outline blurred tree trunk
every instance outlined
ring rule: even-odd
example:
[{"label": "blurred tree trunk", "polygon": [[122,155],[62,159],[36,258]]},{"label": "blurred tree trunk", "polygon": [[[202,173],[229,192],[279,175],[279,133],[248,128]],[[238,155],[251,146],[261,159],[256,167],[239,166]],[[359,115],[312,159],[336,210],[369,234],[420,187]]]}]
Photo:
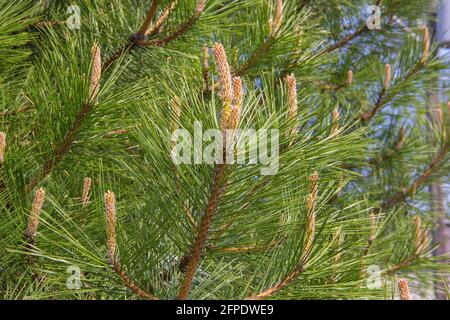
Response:
[{"label": "blurred tree trunk", "polygon": [[[450,227],[445,209],[444,200],[445,199],[443,189],[441,184],[435,184],[431,186],[432,198],[432,208],[434,212],[439,214],[438,221],[438,225],[435,231],[434,235],[434,239],[435,243],[440,245],[439,246],[434,254],[438,255],[442,255],[450,253]],[[437,299],[442,300],[446,300],[445,288],[446,284],[444,279],[436,283],[435,288],[435,294]],[[447,276],[447,281],[450,281],[448,274]]]},{"label": "blurred tree trunk", "polygon": [[[450,226],[445,207],[445,197],[442,184],[440,183],[436,183],[431,186],[431,207],[434,213],[438,214],[438,224],[433,236],[435,244],[440,244],[435,253],[437,255],[450,254]],[[436,9],[437,20],[435,31],[435,38],[439,43],[440,48],[449,48],[450,40],[450,0],[442,0],[437,4]],[[446,280],[444,279],[435,283],[435,294],[437,299],[442,300],[448,299],[445,292]],[[440,104],[439,93],[434,93],[431,98],[431,103],[433,109]],[[447,278],[447,283],[450,280],[449,275],[442,275]],[[434,120],[437,120],[433,117]]]}]

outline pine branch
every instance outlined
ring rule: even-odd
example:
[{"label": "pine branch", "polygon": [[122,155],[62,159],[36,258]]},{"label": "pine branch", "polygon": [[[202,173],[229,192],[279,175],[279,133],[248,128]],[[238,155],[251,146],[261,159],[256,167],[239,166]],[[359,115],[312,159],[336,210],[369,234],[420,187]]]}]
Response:
[{"label": "pine branch", "polygon": [[275,17],[269,20],[269,33],[268,38],[263,41],[258,47],[242,65],[236,70],[233,73],[234,76],[242,77],[268,53],[270,48],[276,41],[279,37],[280,32],[283,20],[283,0],[277,0],[276,7]]},{"label": "pine branch", "polygon": [[[53,157],[46,160],[44,163],[41,173],[29,182],[26,187],[26,191],[29,192],[37,185],[48,176],[56,164],[60,162],[62,158],[67,152],[69,150],[84,119],[90,112],[92,108],[92,102],[86,102],[80,112],[76,117],[72,125],[63,141],[56,150]],[[168,43],[176,38],[188,30],[192,26],[202,13],[206,3],[206,0],[199,0],[193,15],[188,21],[179,26],[179,28],[171,35],[160,41],[162,41],[159,45],[163,45]],[[101,71],[106,71],[119,57],[133,49],[136,44],[140,40],[136,40],[137,42],[131,42],[119,49],[105,62],[101,68]],[[153,16],[156,10],[154,7],[157,6],[157,1],[154,1],[138,34],[143,30],[142,28],[148,27],[148,18]],[[147,45],[156,45],[156,43],[151,44],[149,42]]]},{"label": "pine branch", "polygon": [[150,25],[156,13],[158,5],[159,0],[153,0],[150,8],[148,11],[145,19],[138,31],[137,34],[142,35],[142,36],[147,34],[149,31]]},{"label": "pine branch", "polygon": [[180,289],[177,299],[183,300],[187,298],[192,284],[193,279],[198,267],[202,253],[205,247],[206,239],[215,214],[217,210],[219,201],[223,191],[223,180],[225,173],[226,165],[222,164],[216,165],[216,167],[209,199],[206,212],[202,218],[197,238],[194,243],[193,249],[189,257],[189,261],[187,265],[187,269],[184,276],[184,280]]},{"label": "pine branch", "polygon": [[419,214],[414,217],[415,232],[414,230],[414,249],[413,253],[405,258],[399,262],[387,268],[382,274],[385,275],[392,274],[398,272],[398,271],[408,267],[424,254],[425,254],[427,250],[428,242],[425,230],[422,230],[421,224],[421,220]]},{"label": "pine branch", "polygon": [[102,66],[102,69],[104,72],[108,70],[116,60],[120,58],[131,51],[131,50],[135,48],[135,43],[132,41],[128,41],[126,44],[119,48],[115,50],[113,54],[108,58]]},{"label": "pine branch", "polygon": [[[189,256],[187,257],[188,261],[183,283],[182,284],[177,299],[187,299],[192,283],[194,277],[200,262],[202,254],[204,250],[208,233],[225,187],[225,178],[228,165],[222,163],[216,165],[209,197],[205,213],[202,217],[198,233]],[[226,134],[226,129],[237,129],[239,122],[241,105],[242,103],[242,83],[241,79],[237,77],[232,79],[230,68],[223,45],[216,43],[213,48],[214,55],[219,75],[221,89],[221,93],[220,97],[222,101],[223,107],[220,124],[222,133],[224,138],[223,141],[227,141]],[[222,158],[225,163],[226,159],[227,147],[224,142],[222,152]]]},{"label": "pine branch", "polygon": [[[405,132],[405,128],[401,127],[398,134],[397,138],[394,144],[390,147],[385,148],[379,152],[379,157],[374,157],[368,160],[367,164],[374,166],[378,166],[394,158],[399,151],[404,148],[405,143],[406,139]],[[364,167],[350,164],[343,164],[345,169],[354,171],[354,170],[363,168]]]},{"label": "pine branch", "polygon": [[141,298],[148,300],[159,300],[159,298],[158,298],[152,294],[147,292],[140,287],[137,283],[133,281],[121,267],[118,261],[113,264],[113,267],[117,274],[125,285],[128,288],[138,296]]},{"label": "pine branch", "polygon": [[125,285],[133,292],[140,297],[144,299],[153,300],[158,300],[158,298],[151,293],[147,292],[140,287],[136,282],[132,280],[122,268],[117,254],[116,224],[116,206],[115,195],[111,191],[107,191],[104,196],[106,219],[107,243],[108,253],[108,257],[113,269],[117,274]]},{"label": "pine branch", "polygon": [[[3,127],[0,132],[0,207],[7,215],[0,215],[0,250],[5,253],[0,259],[4,270],[0,270],[0,298],[66,296],[73,298],[131,298],[159,300],[152,285],[170,294],[176,285],[176,299],[213,298],[230,299],[244,285],[256,288],[243,297],[254,300],[288,297],[295,293],[296,298],[345,299],[381,297],[384,290],[353,290],[368,274],[365,268],[373,261],[388,261],[383,275],[410,269],[414,272],[441,266],[443,261],[424,257],[431,250],[419,218],[415,219],[415,239],[405,232],[404,221],[411,216],[395,215],[397,224],[381,229],[382,211],[393,214],[446,167],[448,147],[447,110],[436,110],[436,129],[422,134],[439,135],[440,148],[426,160],[409,148],[401,151],[405,143],[403,130],[385,135],[374,134],[369,142],[363,125],[376,125],[387,107],[404,103],[412,90],[419,97],[416,106],[427,104],[424,90],[442,65],[428,62],[430,55],[429,33],[425,30],[422,56],[395,74],[398,86],[392,86],[389,64],[379,89],[371,90],[370,105],[350,119],[357,129],[347,131],[342,123],[349,103],[358,105],[367,99],[361,90],[344,90],[354,79],[351,71],[343,81],[312,81],[312,88],[305,88],[302,100],[312,104],[313,112],[299,110],[296,80],[291,74],[300,67],[314,72],[303,81],[315,76],[325,79],[332,78],[325,54],[337,55],[339,65],[353,60],[362,53],[344,49],[374,35],[361,21],[329,38],[329,42],[316,46],[317,32],[346,18],[338,14],[325,16],[327,3],[302,0],[287,4],[289,25],[283,26],[283,0],[272,0],[276,8],[269,22],[269,33],[258,42],[258,32],[234,34],[221,30],[221,22],[234,26],[252,22],[252,13],[265,13],[268,4],[256,1],[251,11],[238,1],[211,2],[210,24],[196,26],[207,1],[149,0],[134,33],[112,50],[107,60],[93,63],[88,95],[75,107],[67,123],[67,115],[41,114],[45,118],[60,120],[58,132],[32,139],[34,129],[22,140],[21,132],[29,127],[28,119],[37,111],[22,104],[14,86],[19,86],[42,103],[58,104],[58,96],[74,95],[85,87],[79,73],[76,86],[59,86],[51,97],[41,95],[44,86],[64,79],[39,72],[27,74],[28,61],[23,60],[30,48],[14,44],[8,32],[0,31],[0,47],[6,46],[6,56],[1,67],[9,68],[8,63],[16,61],[25,67],[18,77],[11,71],[1,84]],[[160,135],[162,127],[172,131],[200,117],[210,125],[219,122],[222,130],[239,127],[242,99],[242,80],[232,76],[252,73],[266,62],[280,67],[273,76],[264,72],[248,87],[242,129],[264,126],[281,129],[282,137],[278,152],[280,175],[276,178],[255,173],[256,167],[242,170],[241,165],[218,164],[207,170],[181,171],[174,165],[167,166],[167,149],[181,146]],[[114,119],[97,115],[96,101],[99,96],[100,75],[121,62],[127,56],[154,46],[174,46],[186,56],[174,70],[168,69],[141,83],[130,79],[132,87],[152,87],[122,115],[127,126],[108,125]],[[123,223],[145,227],[126,244],[141,251],[145,242],[162,260],[149,259],[148,268],[157,270],[156,279],[147,279],[124,260],[117,244],[115,199],[111,191],[105,195],[106,227],[88,219],[97,209],[92,180],[87,178],[99,170],[108,173],[104,178],[120,187],[128,210]],[[124,137],[133,144],[133,155],[121,152],[98,167],[88,154],[79,165],[80,175],[52,179],[52,189],[61,190],[52,210],[67,218],[48,225],[40,238],[42,201],[38,201],[40,189],[54,172],[72,162],[80,136],[93,120],[109,129],[97,133],[92,146],[102,153],[122,150]],[[198,69],[188,57],[196,45],[205,43],[205,35],[217,33],[228,43],[257,43],[231,73],[228,62],[216,57],[220,82],[212,85],[213,75],[208,58],[208,48],[203,48],[200,83],[191,78]],[[400,165],[396,158],[412,151],[410,162],[414,167],[402,190],[388,178],[376,186],[366,179],[353,180],[344,190],[342,172],[366,168],[395,170]],[[99,284],[105,276],[119,291],[86,285],[87,291],[67,291],[59,273],[37,274],[42,262],[45,270],[53,270],[56,262],[64,261],[91,266],[89,279]],[[311,176],[309,195],[304,209],[296,191],[302,193],[306,167],[324,169],[323,200],[319,207],[317,177]],[[119,13],[109,17],[95,10],[89,22],[101,17],[102,24],[127,26],[131,18],[129,9],[119,5]],[[27,31],[43,33],[36,45],[54,42],[53,30],[30,24],[25,25]],[[26,230],[16,230],[23,222],[23,216],[14,214],[36,190],[36,196],[29,210]],[[361,199],[357,189],[377,194],[376,190],[395,190],[378,199],[373,207]],[[101,230],[106,231],[105,269],[99,264],[96,249]],[[285,255],[288,264],[281,267],[271,263],[260,268],[253,262]],[[26,179],[24,193],[20,178],[24,164],[38,160],[38,165]],[[301,9],[313,28],[296,29],[295,11]],[[406,20],[419,12],[420,0],[401,9]],[[40,156],[26,151],[37,143],[51,144],[52,148]],[[152,223],[146,227],[147,217],[136,215],[149,199],[152,209]],[[164,204],[169,197],[180,212],[170,226],[165,222],[173,210]],[[108,89],[119,99],[132,89],[114,85]],[[187,104],[173,103],[172,109],[160,107],[177,93]],[[410,43],[396,34],[383,34],[387,43]],[[229,173],[237,169],[232,193],[227,193]],[[385,138],[388,144],[373,157],[371,146],[381,144]],[[309,45],[315,56],[302,59],[302,48]],[[362,69],[359,84],[369,83],[373,78]],[[414,52],[404,52],[397,61],[407,64]],[[31,272],[19,278],[14,268],[16,264]],[[67,36],[66,44],[76,47],[82,39]],[[399,282],[402,299],[408,297],[407,283]],[[306,211],[297,236],[298,212]],[[213,93],[217,93],[223,105],[217,120],[217,100]],[[178,255],[181,239],[189,239],[185,250]],[[56,51],[47,52],[48,63],[55,62]],[[342,6],[342,12],[353,12],[356,7],[350,4]],[[176,40],[192,36],[192,41],[179,46]],[[194,106],[205,103],[210,107],[206,113]],[[283,41],[295,51],[284,55]],[[316,222],[316,213],[324,208],[324,216]],[[181,12],[188,4],[195,12]],[[283,184],[301,188],[283,190]],[[138,170],[138,163],[153,170]],[[147,199],[140,197],[144,189],[149,192]],[[354,167],[338,165],[350,160]],[[343,231],[350,232],[345,246]],[[407,86],[426,81],[416,89]],[[358,252],[362,240],[368,247]],[[157,246],[158,238],[164,239],[164,246]],[[362,228],[370,233],[351,233]],[[257,269],[260,276],[249,282]],[[200,190],[182,190],[198,185]],[[15,253],[25,253],[23,262]],[[97,145],[109,138],[108,146]],[[253,219],[258,213],[264,215],[263,219]],[[38,266],[37,255],[45,258]],[[110,98],[101,103],[107,109]],[[74,62],[78,55],[67,55]],[[89,29],[98,31],[95,22]],[[133,126],[139,131],[130,136]],[[331,202],[340,197],[337,207]],[[280,76],[289,76],[284,84]],[[419,212],[428,220],[428,212]],[[337,106],[330,115],[330,106]],[[13,6],[11,12],[22,10]],[[92,8],[85,3],[83,10]],[[12,22],[24,20],[19,16]]]},{"label": "pine branch", "polygon": [[[342,38],[333,44],[327,47],[318,53],[318,57],[332,52],[345,46],[353,40],[369,31],[370,29],[368,28],[366,23],[360,26],[360,27],[350,34]],[[296,65],[296,63],[295,58],[294,61],[291,61],[286,68],[281,74],[282,79],[284,77],[288,74],[292,72]],[[381,3],[381,0],[379,0],[375,3],[378,7]]]},{"label": "pine branch", "polygon": [[[372,231],[369,237],[368,241],[368,245],[366,248],[363,256],[367,256],[372,244],[375,239],[376,225],[376,217],[379,212],[388,210],[403,202],[415,194],[416,190],[423,186],[431,176],[436,169],[443,163],[448,152],[448,144],[446,144],[437,154],[432,160],[425,171],[417,178],[413,182],[410,186],[396,193],[390,198],[382,203],[379,208],[373,208],[370,212],[371,221],[372,225]],[[417,255],[419,252],[414,253]]]},{"label": "pine branch", "polygon": [[247,73],[250,69],[268,53],[270,48],[276,41],[279,35],[281,28],[283,20],[283,0],[277,0],[275,16],[272,20],[272,17],[269,22],[269,36],[253,53],[241,66],[239,69],[234,72],[234,76],[242,76]]},{"label": "pine branch", "polygon": [[52,156],[45,161],[40,173],[36,176],[27,184],[25,189],[27,193],[29,192],[49,175],[53,169],[55,165],[57,165],[70,149],[83,122],[93,108],[99,89],[99,85],[101,77],[101,56],[100,49],[95,42],[92,48],[92,66],[89,91],[89,95],[80,112],[78,113],[63,140],[57,147]]},{"label": "pine branch", "polygon": [[[367,256],[375,239],[376,227],[376,216],[381,211],[385,211],[403,202],[407,199],[415,194],[416,190],[423,186],[427,181],[435,170],[440,166],[445,159],[448,149],[448,142],[437,154],[432,160],[425,171],[408,187],[396,193],[390,198],[387,201],[383,202],[379,208],[375,208],[370,211],[370,214],[372,226],[372,230],[369,237],[367,246],[364,252],[363,257]],[[415,259],[416,256],[420,255],[422,246],[417,246],[417,243],[424,243],[423,235],[419,235],[416,229],[416,249],[413,257],[409,257],[406,262],[403,262],[396,266],[392,266],[393,272],[394,272],[408,264]],[[400,148],[403,144],[403,138],[401,134],[395,148]],[[420,228],[420,222],[419,226],[415,229]]]},{"label": "pine branch", "polygon": [[258,294],[250,296],[247,300],[261,300],[269,297],[275,294],[282,289],[287,286],[301,274],[305,271],[305,266],[310,256],[315,235],[316,225],[316,208],[318,193],[318,176],[317,172],[313,172],[310,177],[310,192],[307,201],[308,212],[307,219],[307,227],[305,233],[303,245],[298,264],[289,274],[278,283],[272,287]]},{"label": "pine branch", "polygon": [[263,42],[253,53],[240,67],[239,69],[234,72],[234,75],[238,76],[242,76],[246,74],[255,64],[263,58],[265,54],[269,52],[269,48],[275,43],[276,39],[277,38],[271,35],[268,39]]},{"label": "pine branch", "polygon": [[265,299],[275,294],[285,287],[287,286],[294,280],[302,273],[304,272],[304,269],[300,266],[299,266],[291,272],[280,282],[274,286],[258,294],[249,297],[245,300],[260,300]]},{"label": "pine branch", "polygon": [[[395,94],[385,95],[390,85],[391,77],[391,67],[388,63],[386,66],[385,75],[384,86],[379,94],[376,102],[372,109],[362,114],[360,117],[361,122],[365,122],[371,120],[381,108],[387,104],[391,99],[395,97]],[[429,56],[430,44],[430,40],[428,30],[425,26],[423,30],[424,45],[421,58],[414,66],[405,76],[402,82],[406,83],[414,76],[424,68],[427,64]]]},{"label": "pine branch", "polygon": [[360,122],[364,122],[368,121],[374,117],[375,115],[390,99],[387,99],[383,96],[385,96],[385,89],[383,88],[379,94],[377,98],[376,102],[372,108],[368,111],[360,115]]},{"label": "pine branch", "polygon": [[83,121],[92,109],[92,104],[88,103],[84,103],[82,110],[78,114],[75,119],[71,127],[68,131],[65,138],[56,150],[51,158],[49,158],[45,161],[40,173],[36,176],[26,185],[25,190],[27,193],[31,191],[50,174],[54,167],[57,165],[70,149],[75,139],[79,129],[81,126]]},{"label": "pine branch", "polygon": [[166,20],[168,17],[170,13],[175,7],[178,2],[178,0],[173,0],[166,8],[155,23],[153,28],[149,31],[148,36],[151,37],[157,34],[160,30],[163,24]]},{"label": "pine branch", "polygon": [[[293,122],[294,126],[290,132],[289,136],[295,136],[296,131],[298,126],[297,121],[298,103],[297,88],[297,83],[295,77],[292,75],[288,75],[286,78],[287,87],[288,95],[288,111],[287,109],[288,116],[288,120]],[[266,176],[263,176],[261,183],[260,183],[255,186],[247,193],[245,198],[250,198],[253,196],[263,188],[269,184],[271,177],[270,175]],[[219,228],[218,238],[235,223],[232,221]],[[245,203],[240,207],[238,211],[248,208],[251,204],[251,201]],[[292,140],[288,147],[292,146],[294,140]]]},{"label": "pine branch", "polygon": [[156,39],[147,41],[143,40],[136,40],[136,44],[143,46],[163,46],[168,44],[179,37],[186,33],[190,29],[192,28],[203,12],[206,5],[206,0],[198,0],[196,7],[192,16],[186,21],[178,26],[175,31],[166,37],[162,39]]},{"label": "pine branch", "polygon": [[408,198],[414,195],[417,190],[424,185],[436,169],[443,163],[448,152],[448,142],[440,150],[432,160],[425,171],[417,178],[414,181],[411,185],[403,190],[396,193],[389,199],[382,203],[380,209],[384,211],[389,209],[404,201]]},{"label": "pine branch", "polygon": [[414,254],[409,256],[400,262],[393,265],[389,267],[381,273],[383,274],[381,275],[386,275],[395,273],[402,269],[406,268],[416,261],[418,257],[416,254]]},{"label": "pine branch", "polygon": [[387,161],[391,159],[404,147],[405,139],[405,135],[403,127],[401,127],[399,133],[399,134],[393,147],[389,148],[382,153],[380,159],[375,158],[371,159],[368,161],[369,165],[378,165]]},{"label": "pine branch", "polygon": [[319,55],[327,54],[345,46],[346,45],[354,39],[363,34],[369,30],[366,24],[364,24],[364,25],[357,29],[357,30],[341,39],[337,42],[335,44],[331,45],[320,52]]},{"label": "pine branch", "polygon": [[[343,47],[356,38],[370,30],[367,26],[368,25],[364,22],[365,23],[352,33],[346,36],[337,42],[335,44],[331,45],[322,51],[319,55],[327,54],[332,52],[338,49]],[[375,4],[376,6],[380,6],[381,2],[381,0],[377,0]]]},{"label": "pine branch", "polygon": [[[148,47],[153,46],[163,46],[168,44],[182,35],[188,31],[195,23],[200,17],[203,12],[207,0],[198,0],[194,13],[189,19],[180,25],[178,27],[174,32],[165,38],[161,39],[145,40],[145,35],[140,34],[139,32],[130,36],[127,43],[121,47],[115,50],[111,56],[104,64],[102,68],[105,71],[110,68],[113,63],[118,59],[124,55],[128,53],[134,49],[138,46]],[[153,29],[151,32],[153,36],[153,33],[157,30]],[[175,1],[171,4],[175,5]],[[161,28],[161,24],[158,29],[159,30]],[[166,19],[164,18],[161,23]]]}]

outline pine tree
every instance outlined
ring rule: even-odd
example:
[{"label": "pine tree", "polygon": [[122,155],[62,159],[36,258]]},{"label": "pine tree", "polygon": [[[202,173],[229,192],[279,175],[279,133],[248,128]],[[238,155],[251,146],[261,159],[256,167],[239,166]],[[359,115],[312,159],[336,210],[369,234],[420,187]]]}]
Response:
[{"label": "pine tree", "polygon": [[[449,110],[447,103],[429,107],[429,95],[439,89],[437,80],[446,63],[438,55],[423,21],[430,19],[430,1],[416,0],[339,1],[321,0],[150,0],[0,1],[0,95],[0,299],[295,299],[410,299],[409,292],[426,286],[449,272],[448,257],[433,257],[436,246],[427,238],[437,219],[429,206],[429,185],[435,181],[448,182]],[[279,162],[276,171],[264,175],[268,163],[174,163],[173,151],[179,141],[172,138],[178,128],[194,137],[199,122],[203,131],[219,129],[223,137],[234,130],[278,130],[278,149],[269,137],[268,153]],[[252,140],[242,152],[227,139],[215,156],[251,156]],[[374,9],[376,4],[381,10],[379,30],[367,22]]]}]

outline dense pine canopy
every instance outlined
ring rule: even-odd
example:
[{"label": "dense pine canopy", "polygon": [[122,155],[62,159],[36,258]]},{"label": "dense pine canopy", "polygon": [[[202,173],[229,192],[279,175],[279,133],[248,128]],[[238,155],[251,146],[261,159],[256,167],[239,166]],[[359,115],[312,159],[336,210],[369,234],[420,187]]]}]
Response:
[{"label": "dense pine canopy", "polygon": [[[439,58],[425,22],[430,21],[431,1],[415,0],[143,0],[0,1],[0,299],[379,299],[408,298],[407,289],[417,292],[440,280],[450,268],[444,257],[436,257],[429,233],[436,223],[436,214],[430,206],[430,183],[448,182],[450,110],[446,101],[430,103],[430,95],[438,90],[447,95],[447,88],[439,88],[438,76],[447,68],[445,58]],[[276,171],[264,175],[268,163],[173,163],[174,131],[180,128],[194,137],[197,122],[206,129],[276,130],[279,140]],[[380,30],[367,23],[375,12],[371,4],[380,7]],[[250,148],[231,151],[231,155],[250,157]],[[217,154],[226,154],[226,144]]]}]

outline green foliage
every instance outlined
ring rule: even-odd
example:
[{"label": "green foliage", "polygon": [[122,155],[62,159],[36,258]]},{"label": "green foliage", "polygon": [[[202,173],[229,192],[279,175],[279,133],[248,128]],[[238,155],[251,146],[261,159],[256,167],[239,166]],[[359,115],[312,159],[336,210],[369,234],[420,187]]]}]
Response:
[{"label": "green foliage", "polygon": [[[0,165],[0,299],[140,299],[135,286],[161,299],[174,299],[187,275],[184,266],[200,233],[214,189],[217,167],[207,164],[175,165],[171,158],[173,123],[193,134],[195,121],[201,121],[204,130],[219,127],[222,108],[218,73],[211,54],[206,81],[201,48],[218,42],[224,44],[233,75],[241,76],[245,86],[239,129],[278,129],[280,139],[279,172],[269,177],[260,174],[263,165],[228,164],[214,214],[188,296],[193,299],[245,299],[275,287],[274,293],[263,297],[273,299],[390,299],[396,294],[396,277],[407,277],[424,286],[450,271],[449,266],[431,254],[436,247],[422,239],[425,247],[418,251],[414,215],[421,216],[423,235],[436,224],[436,214],[429,206],[429,186],[433,181],[448,182],[449,110],[443,103],[440,122],[430,117],[429,94],[437,89],[437,80],[446,63],[431,48],[429,58],[424,61],[424,41],[418,19],[428,19],[429,1],[382,1],[382,31],[365,29],[367,1],[285,1],[281,28],[270,35],[268,20],[276,16],[276,1],[248,0],[208,0],[200,17],[193,16],[198,0],[178,1],[159,31],[147,38],[137,34],[153,1],[119,0],[83,0],[76,3],[81,13],[80,29],[70,30],[66,25],[68,1],[0,1],[0,130],[6,134],[5,162]],[[117,244],[121,270],[135,283],[130,285],[109,262],[103,194],[108,190],[115,192],[117,209]],[[30,218],[36,189],[43,187],[47,191],[35,239],[24,238],[24,231]],[[319,173],[318,196],[315,203],[314,236],[307,259],[299,264],[311,238],[309,197],[312,193],[311,173]],[[92,103],[89,98],[95,66],[91,50],[95,42],[100,48],[103,65],[98,94]],[[284,76],[294,74],[298,92],[297,117],[289,119],[289,90]],[[81,288],[70,288],[68,266],[80,269]],[[92,178],[89,203],[82,203],[83,178]],[[392,22],[393,15],[402,19],[418,37],[414,37]],[[372,286],[371,266],[379,269],[382,280],[379,286]],[[392,65],[390,87],[385,87],[385,63]],[[170,0],[159,1],[156,18],[171,4]],[[179,97],[181,112],[179,119],[173,108],[173,97]],[[353,83],[347,83],[348,71],[353,70]],[[151,41],[169,39],[160,45],[151,45]],[[340,112],[337,120],[331,116],[335,107]],[[373,115],[366,120],[361,116],[373,110]]]}]

